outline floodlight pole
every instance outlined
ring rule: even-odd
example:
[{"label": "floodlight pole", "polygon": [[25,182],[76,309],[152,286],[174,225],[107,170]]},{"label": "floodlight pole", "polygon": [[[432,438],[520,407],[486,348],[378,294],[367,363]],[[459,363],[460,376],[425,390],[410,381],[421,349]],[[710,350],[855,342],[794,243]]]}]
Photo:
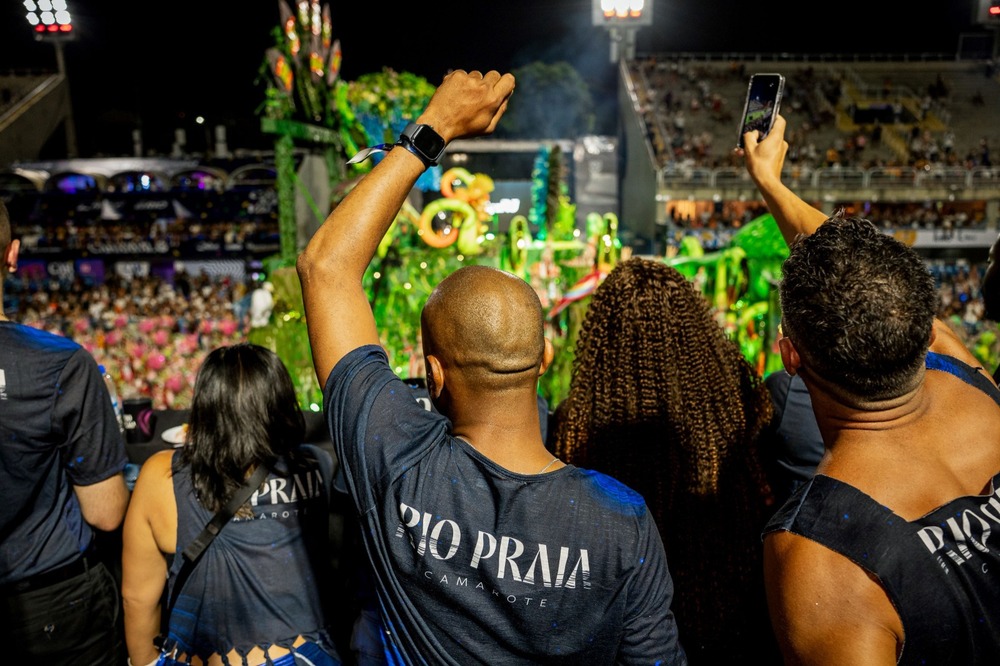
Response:
[{"label": "floodlight pole", "polygon": [[65,61],[63,47],[63,40],[57,39],[53,40],[54,48],[55,46],[58,72],[65,82],[66,88],[66,115],[65,124],[67,155],[70,159],[77,157],[77,144],[69,81],[66,72]]},{"label": "floodlight pole", "polygon": [[610,62],[613,64],[617,64],[620,57],[620,44],[622,40],[622,37],[618,28],[613,27],[609,29],[610,45]]},{"label": "floodlight pole", "polygon": [[72,30],[72,18],[65,0],[54,0],[37,3],[33,0],[24,0],[24,6],[27,11],[26,18],[35,32],[35,41],[50,41],[55,49],[60,84],[65,86],[66,94],[65,98],[66,106],[65,127],[67,156],[73,158],[77,156],[77,143],[71,98],[71,92],[65,62],[63,43],[74,38]]},{"label": "floodlight pole", "polygon": [[653,13],[653,5],[651,0],[592,0],[592,26],[608,29],[610,40],[610,62],[617,65],[622,60],[633,60],[636,56],[636,33],[638,28],[652,25]]},{"label": "floodlight pole", "polygon": [[636,28],[631,26],[613,26],[609,28],[610,44],[610,63],[617,64],[620,59],[631,60],[635,58],[636,50]]}]

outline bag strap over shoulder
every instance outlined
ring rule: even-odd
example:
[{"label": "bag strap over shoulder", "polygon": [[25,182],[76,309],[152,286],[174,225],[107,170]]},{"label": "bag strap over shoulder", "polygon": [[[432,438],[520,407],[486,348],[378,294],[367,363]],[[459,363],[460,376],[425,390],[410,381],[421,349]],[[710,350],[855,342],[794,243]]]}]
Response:
[{"label": "bag strap over shoulder", "polygon": [[183,551],[184,562],[173,587],[167,606],[165,618],[169,618],[177,598],[187,578],[205,550],[224,527],[232,518],[239,509],[261,485],[270,471],[269,467],[264,464],[259,464],[251,476],[230,498],[225,506],[219,510],[198,536]]}]

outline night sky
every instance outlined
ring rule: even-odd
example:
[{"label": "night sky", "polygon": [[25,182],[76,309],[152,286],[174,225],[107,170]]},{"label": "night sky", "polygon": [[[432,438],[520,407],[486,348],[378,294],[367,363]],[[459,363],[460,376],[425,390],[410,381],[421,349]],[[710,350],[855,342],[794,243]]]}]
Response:
[{"label": "night sky", "polygon": [[[68,0],[78,38],[64,47],[81,155],[96,147],[131,149],[129,126],[141,125],[146,134],[172,137],[174,127],[189,126],[194,115],[203,115],[212,123],[223,122],[255,127],[257,110],[264,98],[259,70],[279,22],[278,0],[206,0],[194,3],[178,1]],[[510,70],[535,60],[572,62],[598,96],[613,94],[616,73],[611,61],[608,31],[592,25],[590,0],[502,0],[488,2],[330,3],[334,34],[343,47],[342,76],[348,80],[386,67],[416,73],[436,85],[450,67]],[[731,0],[662,0],[654,3],[654,24],[637,32],[637,53],[661,52],[912,53],[956,53],[961,33],[984,32],[971,21],[975,0],[898,3],[881,0],[839,0],[835,3],[811,3],[800,0],[741,1]],[[8,0],[0,5],[0,72],[55,69],[55,47],[35,41],[20,0]]]}]

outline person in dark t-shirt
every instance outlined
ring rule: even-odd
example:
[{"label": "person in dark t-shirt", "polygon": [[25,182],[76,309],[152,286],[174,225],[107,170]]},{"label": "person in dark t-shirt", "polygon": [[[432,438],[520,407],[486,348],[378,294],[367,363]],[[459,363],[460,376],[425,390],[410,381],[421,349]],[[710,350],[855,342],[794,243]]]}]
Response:
[{"label": "person in dark t-shirt", "polygon": [[779,369],[766,377],[765,381],[774,407],[773,436],[768,438],[764,456],[768,468],[771,485],[775,495],[775,508],[779,508],[797,488],[812,478],[816,467],[822,458],[825,448],[816,421],[808,391],[800,376],[789,374],[785,369]]},{"label": "person in dark t-shirt", "polygon": [[[16,663],[119,666],[123,658],[117,583],[94,549],[95,530],[115,531],[124,517],[129,495],[122,473],[127,461],[124,443],[106,386],[93,356],[72,340],[10,321],[0,312],[0,482],[4,493],[0,508],[0,633],[7,660]],[[20,241],[11,238],[10,214],[0,200],[0,297],[4,277],[16,268]]]},{"label": "person in dark t-shirt", "polygon": [[297,262],[316,372],[324,388],[324,411],[358,518],[379,602],[382,643],[389,663],[467,664],[488,663],[686,664],[671,609],[672,585],[660,536],[640,495],[610,477],[563,463],[546,449],[541,433],[537,395],[538,379],[552,360],[552,346],[544,337],[541,305],[531,285],[513,274],[483,266],[467,266],[449,275],[430,295],[421,314],[427,390],[436,410],[426,410],[394,373],[382,348],[362,278],[377,246],[420,174],[438,161],[448,140],[492,133],[515,86],[511,74],[456,70],[446,76],[417,122],[408,126],[398,144],[354,187],[315,234]]}]

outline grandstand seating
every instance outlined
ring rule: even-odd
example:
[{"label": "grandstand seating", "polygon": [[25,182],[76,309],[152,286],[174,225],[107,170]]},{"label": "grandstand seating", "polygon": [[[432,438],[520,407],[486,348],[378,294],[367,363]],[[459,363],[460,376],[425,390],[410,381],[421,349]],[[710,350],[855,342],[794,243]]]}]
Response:
[{"label": "grandstand seating", "polygon": [[[786,176],[802,196],[829,206],[861,207],[867,202],[897,202],[902,210],[915,203],[963,202],[980,212],[965,218],[994,232],[976,239],[975,244],[991,243],[1000,216],[1000,165],[992,152],[1000,148],[1000,125],[994,118],[1000,106],[1000,77],[989,62],[937,58],[810,56],[717,54],[656,54],[639,56],[621,69],[634,106],[621,112],[634,115],[646,130],[647,149],[626,148],[627,155],[653,154],[658,202],[689,200],[718,208],[720,202],[757,200],[757,193],[734,150],[749,75],[754,72],[780,72],[787,78],[781,113],[788,121],[789,156],[786,160]],[[668,206],[657,206],[657,225],[670,224]],[[901,216],[896,225],[906,228],[917,222]]]},{"label": "grandstand seating", "polygon": [[[1000,106],[1000,79],[984,62],[940,58],[902,59],[862,56],[804,56],[748,54],[668,54],[642,55],[619,68],[633,94],[634,108],[621,108],[622,114],[632,114],[645,129],[646,146],[623,146],[620,152],[630,160],[650,154],[652,163],[644,170],[619,169],[617,186],[601,205],[621,205],[622,235],[648,239],[657,234],[654,224],[665,224],[666,206],[625,208],[625,203],[637,200],[718,202],[756,200],[759,196],[733,151],[748,75],[755,71],[778,71],[788,78],[782,112],[789,121],[788,177],[800,194],[812,200],[854,206],[867,201],[910,203],[936,201],[986,202],[983,215],[969,216],[992,230],[1000,216],[1000,168],[986,149],[1000,147],[1000,126],[993,117]],[[940,145],[934,160],[916,160],[911,137],[914,128]],[[43,77],[0,77],[0,91],[11,78],[21,92],[10,92],[11,99],[38,89]],[[155,171],[154,158],[113,158],[114,167]],[[201,188],[175,195],[174,200],[196,215]],[[220,165],[225,177],[212,188],[237,189],[236,164]],[[209,170],[207,160],[181,160],[186,183],[198,169]],[[249,161],[269,170],[265,182],[274,178],[272,156],[257,156]],[[99,166],[91,159],[86,168],[109,178],[113,176],[112,165]],[[9,194],[26,183],[11,179],[9,172],[0,189]],[[899,124],[885,106],[897,101],[902,105]],[[881,141],[874,140],[874,118],[880,116]],[[36,173],[54,172],[29,163]],[[636,181],[649,178],[649,184],[635,188]],[[951,145],[950,158],[944,159],[946,142]],[[861,149],[857,137],[867,138]],[[931,90],[931,105],[924,107]],[[618,140],[632,141],[628,134]]]},{"label": "grandstand seating", "polygon": [[[641,103],[651,108],[637,109],[652,125],[650,134],[672,133],[671,117],[678,111],[685,116],[685,134],[692,136],[707,133],[713,137],[700,166],[716,166],[727,161],[735,144],[738,121],[749,74],[755,71],[779,72],[787,76],[786,94],[782,109],[791,129],[809,123],[809,140],[816,144],[820,160],[827,147],[841,143],[858,131],[870,132],[872,124],[855,122],[847,112],[852,104],[857,108],[900,100],[905,112],[900,129],[908,133],[915,124],[939,138],[948,130],[955,134],[954,150],[962,155],[978,148],[983,138],[992,146],[1000,146],[1000,124],[995,121],[996,110],[1000,107],[1000,76],[987,76],[987,66],[979,61],[888,62],[856,60],[847,62],[782,59],[770,60],[755,56],[732,56],[721,61],[716,54],[665,54],[642,57],[628,63]],[[890,147],[867,144],[865,160],[899,160],[906,156]],[[931,112],[920,120],[922,101],[939,81],[944,84],[944,93],[932,98]],[[892,123],[882,123],[884,130],[892,128]]]}]

